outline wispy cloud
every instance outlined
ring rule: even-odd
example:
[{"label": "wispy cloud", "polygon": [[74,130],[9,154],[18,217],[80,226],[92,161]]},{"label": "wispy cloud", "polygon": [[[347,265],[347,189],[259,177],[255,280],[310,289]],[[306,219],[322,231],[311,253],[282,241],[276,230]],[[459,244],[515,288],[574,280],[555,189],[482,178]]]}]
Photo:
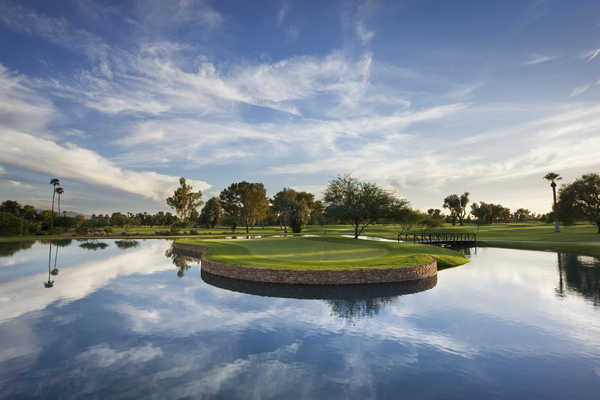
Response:
[{"label": "wispy cloud", "polygon": [[[26,133],[4,129],[0,138],[0,158],[3,162],[33,171],[91,184],[113,188],[159,201],[163,199],[177,187],[178,177],[161,174],[154,172],[139,172],[118,167],[114,163],[95,152],[69,143],[63,146],[47,139],[36,137]],[[210,187],[206,182],[191,180],[191,184],[197,189],[206,189]]]},{"label": "wispy cloud", "polygon": [[528,59],[524,64],[527,65],[535,65],[545,63],[553,60],[557,57],[538,54],[531,54]]},{"label": "wispy cloud", "polygon": [[283,2],[277,13],[276,20],[278,26],[282,25],[290,9],[290,5],[289,2],[285,1],[286,2]]},{"label": "wispy cloud", "polygon": [[367,44],[368,43],[374,38],[375,34],[374,32],[367,29],[365,25],[364,21],[360,20],[358,22],[357,20],[355,27],[357,36],[363,44]]},{"label": "wispy cloud", "polygon": [[599,54],[600,56],[600,48],[596,48],[588,51],[583,54],[582,57],[583,58],[588,62],[590,62],[594,60]]},{"label": "wispy cloud", "polygon": [[586,84],[574,88],[571,92],[569,96],[570,98],[575,97],[584,93],[588,91],[593,85],[591,84]]}]

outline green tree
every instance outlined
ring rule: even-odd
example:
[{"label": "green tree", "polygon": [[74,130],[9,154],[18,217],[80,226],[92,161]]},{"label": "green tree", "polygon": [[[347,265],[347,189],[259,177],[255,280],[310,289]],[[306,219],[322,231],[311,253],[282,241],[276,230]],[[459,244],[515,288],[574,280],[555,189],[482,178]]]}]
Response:
[{"label": "green tree", "polygon": [[447,196],[444,200],[443,207],[448,208],[451,214],[452,222],[453,226],[458,221],[461,226],[464,225],[464,221],[467,214],[466,207],[469,202],[469,194],[470,193],[466,192],[461,195],[453,194]]},{"label": "green tree", "polygon": [[262,183],[250,183],[243,181],[238,183],[233,183],[221,192],[219,197],[223,208],[233,221],[240,220],[246,228],[246,233],[249,233],[249,229],[257,223],[267,217],[269,209],[269,203],[266,194],[266,190]]},{"label": "green tree", "polygon": [[175,191],[172,197],[166,198],[167,205],[174,209],[181,222],[186,222],[188,221],[193,210],[200,206],[202,203],[201,199],[202,195],[201,191],[194,192],[192,186],[187,184],[185,178],[181,177],[179,181],[181,185]]},{"label": "green tree", "polygon": [[580,218],[585,219],[597,225],[598,232],[600,235],[600,175],[593,173],[584,175],[570,184],[562,186],[559,193],[560,199],[556,207],[557,213],[561,215],[565,218]]},{"label": "green tree", "polygon": [[348,175],[342,177],[338,177],[330,182],[324,194],[324,201],[326,205],[326,214],[343,222],[353,224],[354,228],[354,238],[357,239],[360,234],[371,224],[376,223],[379,219],[392,217],[397,211],[407,207],[408,202],[405,200],[398,199],[375,184],[366,182],[362,182]]},{"label": "green tree", "polygon": [[58,178],[54,178],[50,180],[50,184],[53,185],[52,194],[51,218],[50,223],[50,227],[52,230],[54,223],[54,205],[56,192],[56,188],[60,183],[59,179]]},{"label": "green tree", "polygon": [[220,202],[219,198],[215,197],[211,197],[206,203],[200,215],[200,223],[204,224],[209,228],[214,228],[218,224],[219,224],[223,216],[223,209]]},{"label": "green tree", "polygon": [[289,225],[294,233],[300,233],[303,227],[309,221],[311,209],[314,205],[314,195],[307,192],[298,192],[289,188],[285,188],[276,194],[272,202],[274,211],[276,212],[280,226],[283,226],[286,233]]},{"label": "green tree", "polygon": [[552,172],[548,172],[544,177],[546,180],[551,182],[550,185],[552,189],[553,195],[553,210],[555,218],[555,232],[560,232],[559,225],[559,220],[556,211],[557,204],[557,200],[556,189],[557,185],[556,181],[561,180],[562,178],[559,174]]},{"label": "green tree", "polygon": [[313,225],[320,224],[322,225],[324,221],[323,220],[323,216],[325,208],[322,201],[318,200],[314,202],[310,212],[310,224]]},{"label": "green tree", "polygon": [[0,204],[0,212],[4,212],[12,214],[17,217],[21,216],[22,212],[22,210],[20,204],[16,201],[11,200],[7,200]]}]

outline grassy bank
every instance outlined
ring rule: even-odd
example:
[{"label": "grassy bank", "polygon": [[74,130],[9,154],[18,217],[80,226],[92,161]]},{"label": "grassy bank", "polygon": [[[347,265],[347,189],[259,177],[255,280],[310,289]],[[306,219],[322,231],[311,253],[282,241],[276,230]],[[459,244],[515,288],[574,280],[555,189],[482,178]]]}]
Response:
[{"label": "grassy bank", "polygon": [[206,256],[210,260],[229,264],[262,268],[287,269],[299,270],[304,269],[331,269],[338,270],[347,269],[404,267],[425,264],[431,261],[431,256],[437,257],[440,267],[456,266],[469,262],[466,258],[454,251],[433,246],[379,242],[339,238],[309,237],[299,238],[267,238],[258,240],[186,239],[181,242],[196,244],[209,247],[209,251]]}]

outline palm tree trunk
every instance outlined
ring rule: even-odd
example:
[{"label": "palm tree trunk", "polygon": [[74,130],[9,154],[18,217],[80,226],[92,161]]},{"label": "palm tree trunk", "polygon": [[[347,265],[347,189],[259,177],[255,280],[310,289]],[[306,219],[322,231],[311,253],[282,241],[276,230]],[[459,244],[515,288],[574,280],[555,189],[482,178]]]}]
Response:
[{"label": "palm tree trunk", "polygon": [[552,185],[553,195],[553,201],[554,207],[553,207],[555,223],[555,233],[561,232],[560,231],[559,226],[559,222],[557,212],[557,208],[556,189],[556,185],[553,181]]},{"label": "palm tree trunk", "polygon": [[54,209],[55,195],[56,194],[55,187],[54,185],[53,187],[52,205],[51,212],[51,229],[53,229]]}]

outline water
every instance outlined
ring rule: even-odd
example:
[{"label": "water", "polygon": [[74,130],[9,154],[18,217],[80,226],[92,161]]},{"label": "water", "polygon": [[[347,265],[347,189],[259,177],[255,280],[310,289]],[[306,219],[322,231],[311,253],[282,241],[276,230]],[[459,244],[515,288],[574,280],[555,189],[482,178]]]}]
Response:
[{"label": "water", "polygon": [[[545,398],[597,399],[600,386],[600,261],[591,257],[502,249],[477,249],[468,265],[440,271],[436,280],[418,284],[380,286],[376,288],[355,287],[331,290],[254,285],[203,275],[197,260],[169,252],[170,241],[144,240],[117,245],[111,239],[87,242],[63,241],[59,247],[45,243],[0,245],[0,398],[232,398],[255,399],[280,398],[412,398]],[[52,275],[55,259],[58,275]]]}]

